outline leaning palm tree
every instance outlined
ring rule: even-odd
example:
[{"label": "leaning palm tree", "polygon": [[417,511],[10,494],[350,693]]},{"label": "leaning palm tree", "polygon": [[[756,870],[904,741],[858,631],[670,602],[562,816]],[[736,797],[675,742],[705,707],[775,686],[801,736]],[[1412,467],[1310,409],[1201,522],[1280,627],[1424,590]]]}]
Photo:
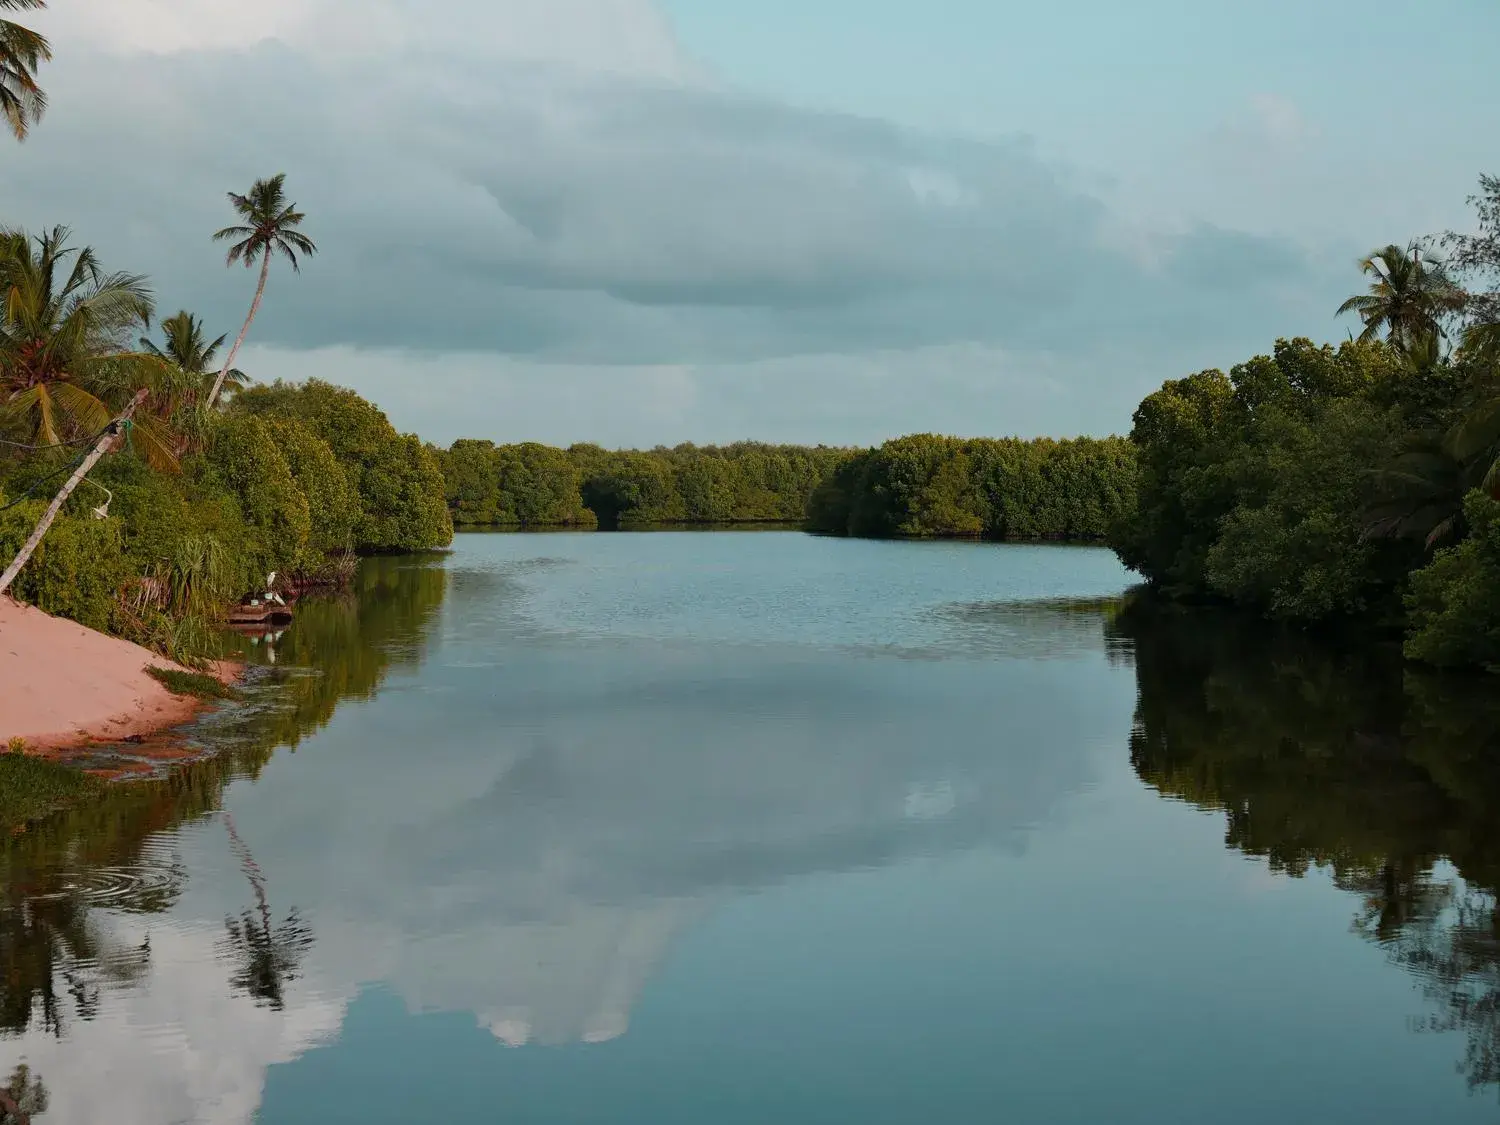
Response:
[{"label": "leaning palm tree", "polygon": [[[35,78],[41,63],[51,59],[50,45],[44,36],[11,21],[0,19],[0,113],[17,139],[24,140],[32,123],[39,119],[46,109],[46,97]],[[47,0],[0,0],[0,11],[45,9]]]},{"label": "leaning palm tree", "polygon": [[[152,314],[153,300],[143,277],[134,274],[104,272],[91,248],[75,249],[68,245],[68,228],[57,227],[33,239],[20,231],[0,230],[0,432],[10,432],[36,445],[56,445],[97,438],[116,413],[142,389],[164,402],[173,396],[174,371],[158,357],[128,349],[128,337]],[[174,468],[173,438],[162,416],[144,412],[132,425],[141,453],[160,468]]]},{"label": "leaning palm tree", "polygon": [[234,240],[227,253],[226,264],[231,266],[241,261],[249,269],[259,260],[261,266],[258,284],[245,322],[206,401],[210,409],[215,404],[262,301],[272,254],[278,252],[288,259],[295,272],[301,270],[297,254],[310,256],[316,253],[316,245],[297,229],[306,216],[286,200],[284,188],[285,174],[279,174],[269,179],[256,181],[246,195],[229,192],[229,199],[244,223],[219,230],[214,236],[215,241]]},{"label": "leaning palm tree", "polygon": [[1374,252],[1359,263],[1361,271],[1372,278],[1368,293],[1350,297],[1337,309],[1337,316],[1352,312],[1358,315],[1365,327],[1359,338],[1362,342],[1377,339],[1383,330],[1390,343],[1403,353],[1423,340],[1444,336],[1442,318],[1457,313],[1464,307],[1465,294],[1448,276],[1442,261],[1414,244],[1406,251],[1392,244]]}]

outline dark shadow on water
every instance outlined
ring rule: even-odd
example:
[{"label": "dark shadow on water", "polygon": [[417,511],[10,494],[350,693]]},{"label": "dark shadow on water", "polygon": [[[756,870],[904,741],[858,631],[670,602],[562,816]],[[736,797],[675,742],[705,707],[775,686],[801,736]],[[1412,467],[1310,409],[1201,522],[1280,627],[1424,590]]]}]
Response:
[{"label": "dark shadow on water", "polygon": [[1415,1020],[1420,1029],[1463,1032],[1468,1041],[1462,1071],[1474,1088],[1500,1085],[1500,924],[1495,890],[1500,886],[1500,693],[1492,679],[1440,677],[1404,667],[1395,645],[1378,641],[1327,643],[1214,613],[1164,610],[1139,600],[1111,619],[1109,630],[1135,656],[1140,693],[1129,753],[1138,776],[1164,796],[1225,814],[1225,846],[1266,860],[1272,870],[1297,878],[1318,867],[1364,900],[1351,929],[1384,948],[1392,964],[1410,972],[1435,1012]]}]

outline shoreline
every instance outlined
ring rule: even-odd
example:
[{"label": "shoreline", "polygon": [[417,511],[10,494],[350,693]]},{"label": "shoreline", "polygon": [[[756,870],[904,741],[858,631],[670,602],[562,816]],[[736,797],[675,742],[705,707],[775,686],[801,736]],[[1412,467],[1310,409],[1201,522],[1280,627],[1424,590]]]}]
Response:
[{"label": "shoreline", "polygon": [[[189,723],[214,702],[172,693],[145,669],[188,671],[150,650],[0,596],[0,751],[19,738],[30,756],[58,761],[102,747],[143,741]],[[211,673],[226,686],[238,680],[244,666],[226,661],[218,663]]]}]

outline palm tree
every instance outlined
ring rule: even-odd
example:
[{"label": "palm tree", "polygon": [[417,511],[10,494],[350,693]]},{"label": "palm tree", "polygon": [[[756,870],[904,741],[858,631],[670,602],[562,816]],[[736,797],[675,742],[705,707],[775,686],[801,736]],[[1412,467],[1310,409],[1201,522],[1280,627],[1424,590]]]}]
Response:
[{"label": "palm tree", "polygon": [[[222,335],[210,341],[206,339],[202,322],[188,310],[182,310],[160,323],[163,340],[161,346],[145,335],[138,340],[142,351],[167,363],[179,374],[180,393],[173,404],[176,429],[191,429],[198,412],[194,409],[205,400],[213,379],[212,371],[215,357],[227,337]],[[249,381],[244,372],[234,369],[227,373],[225,391],[241,389]]]},{"label": "palm tree", "polygon": [[[36,82],[36,73],[41,63],[51,59],[51,48],[45,37],[12,21],[0,19],[0,111],[17,140],[24,140],[32,123],[40,118],[46,109],[46,96]],[[0,0],[0,11],[45,9],[46,0]]]},{"label": "palm tree", "polygon": [[1447,275],[1443,262],[1414,244],[1406,251],[1393,244],[1373,252],[1359,263],[1362,272],[1373,277],[1368,293],[1351,297],[1338,308],[1337,316],[1354,311],[1365,325],[1359,339],[1364,341],[1374,340],[1384,330],[1390,343],[1404,353],[1427,337],[1445,336],[1440,318],[1459,312],[1464,306],[1465,296]]},{"label": "palm tree", "polygon": [[205,403],[210,409],[215,404],[262,301],[272,254],[278,252],[289,260],[295,273],[300,270],[298,255],[312,256],[317,250],[315,244],[297,229],[306,216],[287,201],[284,190],[285,174],[278,174],[270,179],[257,180],[245,196],[230,192],[229,199],[244,223],[219,230],[214,236],[214,241],[235,240],[228,250],[226,264],[231,266],[241,261],[249,269],[259,260],[261,267],[258,284],[245,322]]},{"label": "palm tree", "polygon": [[[128,336],[150,317],[154,302],[143,277],[126,273],[105,273],[91,248],[76,250],[68,245],[68,229],[59,226],[32,239],[20,231],[0,230],[0,431],[11,430],[29,443],[52,445],[97,437],[112,418],[142,388],[164,402],[173,396],[174,372],[157,357],[127,349]],[[175,467],[172,435],[161,417],[147,413],[135,420],[133,431],[146,458],[162,469]]]}]

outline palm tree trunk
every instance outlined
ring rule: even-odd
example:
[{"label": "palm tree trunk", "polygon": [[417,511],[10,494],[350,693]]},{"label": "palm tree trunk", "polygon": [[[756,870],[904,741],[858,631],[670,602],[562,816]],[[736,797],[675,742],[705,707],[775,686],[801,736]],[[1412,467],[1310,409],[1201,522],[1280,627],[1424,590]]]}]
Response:
[{"label": "palm tree trunk", "polygon": [[262,266],[256,291],[249,312],[240,332],[234,343],[207,399],[205,408],[211,410],[216,403],[228,374],[233,368],[235,360],[260,306],[267,281],[270,258],[269,249],[262,253]]},{"label": "palm tree trunk", "polygon": [[106,452],[119,434],[120,426],[128,421],[148,396],[149,390],[142,388],[120,415],[114,420],[60,490],[20,551],[0,578],[0,595],[4,594],[39,545],[66,501],[87,474]]}]

